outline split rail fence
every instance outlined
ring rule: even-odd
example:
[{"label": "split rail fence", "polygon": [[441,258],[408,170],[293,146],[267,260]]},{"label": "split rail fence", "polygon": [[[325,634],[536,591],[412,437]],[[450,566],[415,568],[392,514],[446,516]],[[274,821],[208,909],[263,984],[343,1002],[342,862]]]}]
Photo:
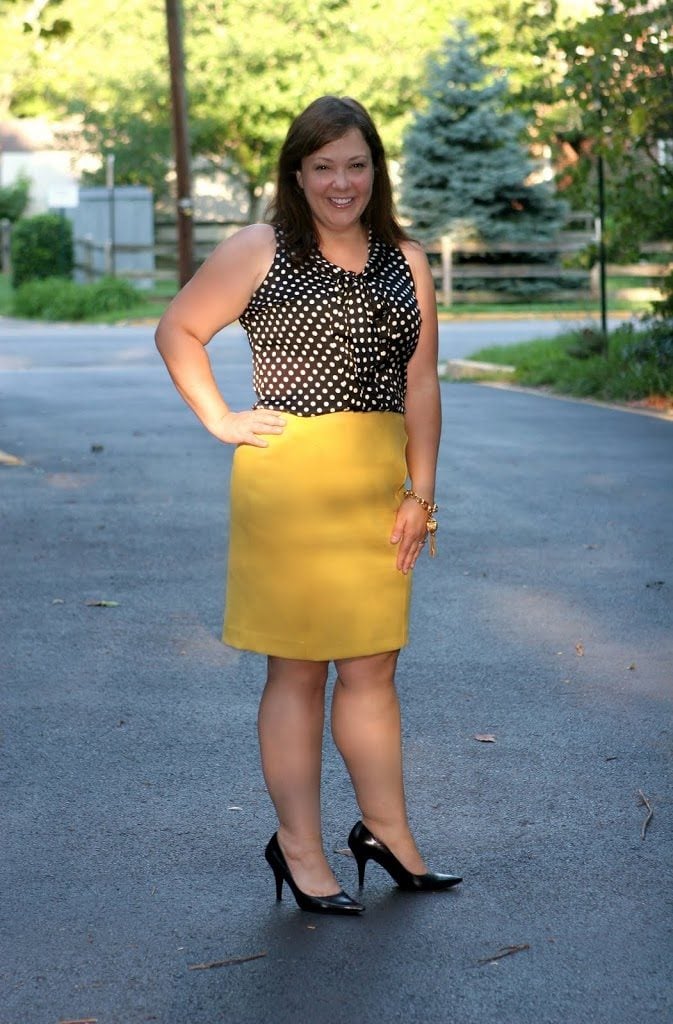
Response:
[{"label": "split rail fence", "polygon": [[[485,246],[479,243],[452,244],[448,237],[426,247],[440,303],[447,307],[468,303],[481,304],[522,301],[527,294],[528,301],[593,301],[599,294],[599,269],[596,263],[590,270],[567,266],[567,258],[582,252],[595,238],[586,226],[583,230],[562,232],[555,241],[535,244],[495,243]],[[154,245],[127,245],[96,242],[91,236],[76,239],[77,269],[84,280],[93,281],[105,273],[116,272],[119,276],[152,290],[161,281],[175,282],[177,271],[177,242],[175,222],[160,220],[155,223]],[[653,301],[661,296],[659,285],[662,278],[673,270],[673,241],[643,244],[640,261],[626,265],[607,264],[607,275],[618,283],[610,292],[610,300]],[[199,265],[219,242],[240,227],[239,222],[197,221],[194,225],[194,262]],[[152,270],[120,269],[118,256],[151,252],[155,264]],[[10,224],[4,220],[0,225],[0,270],[10,273]],[[526,290],[534,286],[534,295]]]}]

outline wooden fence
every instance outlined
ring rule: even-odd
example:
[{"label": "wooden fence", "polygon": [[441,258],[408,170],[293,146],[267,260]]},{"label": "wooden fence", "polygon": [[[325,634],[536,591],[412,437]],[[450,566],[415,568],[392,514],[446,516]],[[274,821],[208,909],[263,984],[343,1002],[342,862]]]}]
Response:
[{"label": "wooden fence", "polygon": [[[534,283],[536,301],[594,301],[599,295],[599,269],[596,263],[590,271],[564,266],[564,258],[582,252],[595,238],[587,229],[586,218],[579,230],[565,230],[555,241],[535,244],[493,243],[487,246],[475,242],[453,245],[448,237],[426,247],[441,304],[448,307],[462,303],[504,303],[518,301],[517,288],[525,296],[526,288]],[[119,276],[149,287],[160,281],[175,281],[177,250],[175,222],[156,220],[154,246],[116,244],[113,251],[110,242],[96,243],[91,236],[76,240],[76,268],[88,282],[114,270],[117,256],[128,253],[151,252],[155,263],[154,270],[116,269]],[[660,280],[673,270],[673,241],[643,244],[640,255],[651,258],[626,265],[607,264],[608,278],[624,279],[610,291],[610,300],[651,302],[661,297]],[[232,222],[198,221],[194,223],[194,262],[199,265],[218,243],[242,225]],[[10,272],[10,223],[3,220],[0,224],[0,267],[5,274]],[[498,262],[499,255],[507,262]]]},{"label": "wooden fence", "polygon": [[[503,303],[525,300],[526,290],[534,283],[536,301],[593,301],[599,297],[599,267],[596,263],[590,270],[564,266],[563,257],[581,252],[593,239],[593,235],[563,232],[555,242],[531,244],[466,242],[455,246],[448,236],[427,247],[439,299],[446,308],[461,303]],[[623,285],[611,290],[611,300],[652,301],[662,297],[658,282],[673,269],[673,262],[661,260],[655,262],[640,262],[624,266],[608,264],[605,272],[611,277],[636,279],[634,285]],[[673,253],[673,243],[660,242],[643,245],[641,254],[660,257]],[[532,258],[525,263],[511,259],[517,255]],[[492,258],[501,255],[508,262],[495,262]],[[488,282],[494,282],[494,287],[488,288]]]}]

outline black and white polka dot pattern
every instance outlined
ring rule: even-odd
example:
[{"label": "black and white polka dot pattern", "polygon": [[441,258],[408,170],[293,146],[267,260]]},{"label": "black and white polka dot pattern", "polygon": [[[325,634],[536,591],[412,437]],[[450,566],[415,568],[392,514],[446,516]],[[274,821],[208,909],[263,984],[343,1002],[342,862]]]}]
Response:
[{"label": "black and white polka dot pattern", "polygon": [[253,356],[253,381],[257,398],[256,407],[271,408],[307,417],[342,411],[383,411],[404,412],[407,364],[418,342],[421,319],[411,271],[402,251],[376,239],[370,239],[369,258],[362,274],[348,272],[326,260],[318,251],[300,266],[293,263],[278,231],[277,248],[270,270],[239,319],[249,338]]}]

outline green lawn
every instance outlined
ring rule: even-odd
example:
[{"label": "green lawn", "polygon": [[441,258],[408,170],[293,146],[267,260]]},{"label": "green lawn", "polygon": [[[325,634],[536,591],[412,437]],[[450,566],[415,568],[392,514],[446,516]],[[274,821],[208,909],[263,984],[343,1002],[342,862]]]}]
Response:
[{"label": "green lawn", "polygon": [[[581,397],[591,397],[611,401],[631,401],[659,396],[673,398],[673,337],[661,334],[656,338],[646,330],[636,332],[627,324],[609,333],[607,352],[597,351],[601,338],[597,330],[568,331],[554,338],[506,346],[482,348],[471,356],[473,360],[515,366],[514,381],[524,386],[548,388],[556,392]],[[485,371],[481,379],[487,379],[490,375]]]},{"label": "green lawn", "polygon": [[0,315],[9,315],[10,313],[12,298],[12,291],[9,278],[7,274],[0,274]]},{"label": "green lawn", "polygon": [[[449,308],[440,306],[439,311],[443,318],[482,317],[521,317],[534,318],[539,316],[566,315],[594,316],[599,314],[598,302],[539,302],[484,304],[457,304]],[[158,319],[177,290],[177,283],[173,281],[158,281],[152,291],[144,295],[139,303],[121,313],[100,314],[90,318],[89,322],[115,323],[142,320],[154,320]],[[11,315],[12,291],[7,275],[0,275],[0,315]],[[629,303],[621,301],[609,304],[609,314],[643,312],[649,304],[643,303]]]}]

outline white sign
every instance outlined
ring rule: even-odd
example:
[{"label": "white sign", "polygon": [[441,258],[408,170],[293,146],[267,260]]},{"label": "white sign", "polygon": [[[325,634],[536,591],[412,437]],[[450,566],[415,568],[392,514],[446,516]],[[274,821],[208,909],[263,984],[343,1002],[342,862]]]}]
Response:
[{"label": "white sign", "polygon": [[79,202],[78,191],[78,186],[74,184],[66,184],[62,185],[50,187],[48,193],[48,204],[51,209],[58,209],[73,208],[77,207]]}]

